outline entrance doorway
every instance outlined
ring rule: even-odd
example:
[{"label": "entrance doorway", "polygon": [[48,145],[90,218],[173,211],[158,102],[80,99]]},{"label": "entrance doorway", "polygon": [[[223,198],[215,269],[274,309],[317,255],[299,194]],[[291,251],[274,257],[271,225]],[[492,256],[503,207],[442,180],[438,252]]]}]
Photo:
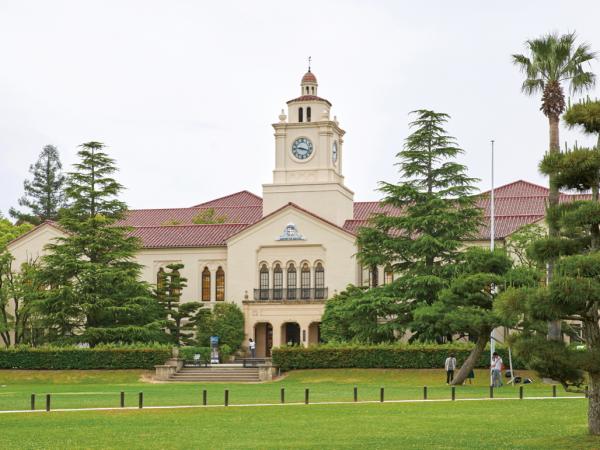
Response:
[{"label": "entrance doorway", "polygon": [[257,323],[254,328],[254,333],[256,344],[256,357],[271,357],[271,351],[273,344],[273,331],[272,327],[270,323]]},{"label": "entrance doorway", "polygon": [[298,323],[292,322],[287,322],[282,325],[282,343],[285,343],[287,345],[300,345],[300,327]]}]

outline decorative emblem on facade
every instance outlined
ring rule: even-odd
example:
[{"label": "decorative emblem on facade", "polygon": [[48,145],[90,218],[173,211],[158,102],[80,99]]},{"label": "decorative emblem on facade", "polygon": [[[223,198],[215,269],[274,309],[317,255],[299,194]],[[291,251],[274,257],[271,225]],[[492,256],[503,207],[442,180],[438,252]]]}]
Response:
[{"label": "decorative emblem on facade", "polygon": [[288,223],[285,228],[283,233],[276,239],[279,241],[286,241],[305,240],[304,236],[300,234],[295,224],[293,223]]}]

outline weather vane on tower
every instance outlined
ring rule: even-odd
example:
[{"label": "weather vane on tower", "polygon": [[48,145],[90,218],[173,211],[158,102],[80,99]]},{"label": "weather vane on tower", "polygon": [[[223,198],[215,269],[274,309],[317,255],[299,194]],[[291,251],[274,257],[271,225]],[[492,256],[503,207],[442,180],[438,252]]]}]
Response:
[{"label": "weather vane on tower", "polygon": [[311,70],[311,56],[309,56],[308,59],[308,72],[312,71]]}]

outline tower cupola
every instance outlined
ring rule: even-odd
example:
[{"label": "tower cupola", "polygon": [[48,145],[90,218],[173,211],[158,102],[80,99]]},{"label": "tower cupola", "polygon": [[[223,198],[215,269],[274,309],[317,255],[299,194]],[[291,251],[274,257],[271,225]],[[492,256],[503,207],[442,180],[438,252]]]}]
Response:
[{"label": "tower cupola", "polygon": [[316,77],[311,71],[309,66],[308,72],[306,72],[302,78],[301,83],[301,96],[318,96],[317,91],[318,85]]}]

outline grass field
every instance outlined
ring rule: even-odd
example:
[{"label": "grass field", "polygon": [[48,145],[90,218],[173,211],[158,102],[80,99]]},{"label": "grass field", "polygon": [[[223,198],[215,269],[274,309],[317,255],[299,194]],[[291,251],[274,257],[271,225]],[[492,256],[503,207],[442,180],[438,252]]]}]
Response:
[{"label": "grass field", "polygon": [[[139,392],[144,392],[144,404],[148,406],[201,404],[202,390],[208,389],[208,404],[223,404],[224,390],[229,389],[229,404],[279,403],[281,387],[285,388],[287,402],[303,402],[305,388],[310,389],[310,399],[315,402],[330,401],[350,401],[353,397],[353,387],[357,385],[359,400],[378,400],[380,387],[385,387],[385,400],[412,399],[421,399],[423,395],[423,385],[428,385],[428,399],[450,398],[450,388],[444,384],[445,374],[440,370],[345,369],[341,370],[306,370],[292,372],[284,378],[270,383],[207,383],[203,384],[187,383],[166,383],[156,384],[139,381],[150,373],[138,371],[0,371],[0,410],[18,410],[30,408],[30,396],[33,392],[38,398],[38,407],[42,408],[45,394],[52,393],[52,409],[119,406],[120,391],[126,392],[126,406],[137,406]],[[474,385],[457,386],[456,398],[476,398],[489,396],[487,371],[477,371]],[[552,396],[551,387],[537,381],[525,387],[525,396]],[[519,397],[518,388],[506,386],[496,390],[495,397]],[[569,395],[559,388],[558,395]],[[521,375],[534,376],[521,371]]]},{"label": "grass field", "polygon": [[[550,399],[546,400],[482,401],[431,403],[406,403],[249,407],[232,407],[226,408],[66,412],[0,415],[0,448],[262,448],[600,448],[600,440],[586,435],[586,401],[582,399]],[[450,392],[439,370],[315,370],[293,372],[283,379],[272,383],[242,384],[153,384],[141,382],[143,371],[86,371],[82,372],[0,371],[0,405],[0,409],[28,409],[30,393],[53,393],[53,408],[118,405],[118,393],[122,390],[128,394],[128,405],[135,406],[137,392],[143,391],[146,405],[200,404],[200,390],[208,388],[210,404],[222,403],[224,387],[230,389],[230,403],[278,403],[280,387],[286,387],[287,401],[302,402],[305,386],[311,390],[311,401],[352,400],[353,385],[359,386],[359,400],[378,400],[380,385],[386,388],[386,399],[421,398],[423,384],[429,385],[429,398],[449,398]],[[484,397],[488,394],[486,371],[476,372],[476,385],[457,387],[457,398]],[[549,385],[535,383],[526,387],[526,394],[533,396],[551,396]],[[503,387],[496,392],[497,397],[518,397],[518,389]]]}]

